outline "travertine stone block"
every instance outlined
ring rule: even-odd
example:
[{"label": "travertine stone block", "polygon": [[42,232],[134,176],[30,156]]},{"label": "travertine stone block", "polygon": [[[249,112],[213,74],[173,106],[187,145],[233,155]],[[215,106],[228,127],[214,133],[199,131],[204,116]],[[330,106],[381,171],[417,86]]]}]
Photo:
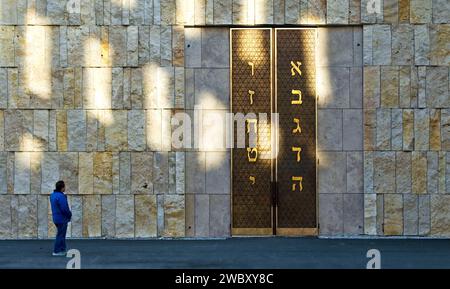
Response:
[{"label": "travertine stone block", "polygon": [[446,192],[446,168],[447,164],[446,157],[446,152],[440,151],[439,154],[439,185],[438,183],[439,189],[439,193],[441,194],[445,194]]},{"label": "travertine stone block", "polygon": [[[7,108],[8,103],[8,91],[7,89],[4,89],[0,90],[0,108],[4,109]],[[8,86],[8,70],[5,68],[0,68],[0,85],[3,87],[7,88]]]},{"label": "travertine stone block", "polygon": [[376,152],[374,158],[374,192],[378,194],[389,194],[395,193],[396,189],[395,182],[395,152]]},{"label": "travertine stone block", "polygon": [[427,25],[415,25],[414,27],[415,51],[415,64],[418,65],[428,65],[429,63],[430,43],[429,30]]},{"label": "travertine stone block", "polygon": [[68,151],[84,151],[86,147],[85,145],[86,141],[86,112],[83,110],[67,110],[67,127]]},{"label": "travertine stone block", "polygon": [[442,109],[441,112],[441,136],[442,146],[442,150],[450,150],[450,110],[448,109]]},{"label": "travertine stone block", "polygon": [[377,66],[365,66],[364,69],[364,108],[378,108],[380,105],[380,68]]},{"label": "travertine stone block", "polygon": [[319,67],[317,73],[318,77],[317,84],[317,95],[319,96],[318,103],[319,108],[349,108],[350,86],[350,71],[348,68],[334,67]]},{"label": "travertine stone block", "polygon": [[328,0],[327,3],[327,24],[347,24],[349,21],[349,0]]},{"label": "travertine stone block", "polygon": [[110,51],[110,58],[114,67],[126,66],[127,60],[127,27],[123,26],[114,26],[114,29],[110,29],[109,38],[109,42],[112,48]]},{"label": "travertine stone block", "polygon": [[429,235],[430,233],[431,218],[430,209],[431,209],[430,202],[430,195],[422,195],[420,196],[419,197],[419,235],[424,236]]},{"label": "travertine stone block", "polygon": [[391,25],[375,25],[373,29],[373,65],[391,65]]},{"label": "travertine stone block", "polygon": [[153,169],[153,173],[154,193],[157,194],[164,194],[169,192],[169,153],[165,152],[155,152],[154,157]]},{"label": "travertine stone block", "polygon": [[4,133],[6,137],[4,145],[6,151],[33,151],[33,110],[4,110]]},{"label": "travertine stone block", "polygon": [[127,66],[132,67],[137,67],[139,64],[139,33],[138,26],[128,26],[127,29]]},{"label": "travertine stone block", "polygon": [[9,194],[13,194],[14,192],[14,161],[15,163],[14,156],[14,152],[8,152],[6,158],[6,168],[7,188],[7,193]]},{"label": "travertine stone block", "polygon": [[349,27],[336,27],[334,28],[319,28],[318,33],[317,46],[316,50],[318,66],[330,66],[349,67],[353,66],[353,28]]},{"label": "travertine stone block", "polygon": [[364,65],[373,65],[373,26],[371,25],[364,25],[363,28],[363,61]]},{"label": "travertine stone block", "polygon": [[11,238],[15,238],[15,239],[19,238],[19,200],[18,196],[12,196],[11,199]]},{"label": "travertine stone block", "polygon": [[191,194],[187,194],[185,197],[185,206],[186,222],[185,220],[186,234],[185,232],[186,237],[194,237],[195,235],[195,195]]},{"label": "travertine stone block", "polygon": [[376,198],[376,194],[364,194],[364,234],[369,235],[376,235],[376,225],[377,211]]},{"label": "travertine stone block", "polygon": [[185,105],[185,69],[182,67],[176,67],[175,70],[175,74],[174,79],[175,83],[174,88],[175,95],[174,106],[175,108],[184,109]]},{"label": "travertine stone block", "polygon": [[386,108],[397,108],[399,105],[399,74],[398,67],[394,66],[381,67],[381,107]]},{"label": "travertine stone block", "polygon": [[285,24],[300,24],[300,1],[294,0],[285,0]]},{"label": "travertine stone block", "polygon": [[134,151],[141,151],[145,150],[146,145],[145,130],[145,126],[146,120],[145,115],[145,111],[141,110],[132,110],[128,112],[128,146],[129,150]]},{"label": "travertine stone block", "polygon": [[23,195],[18,197],[18,238],[37,238],[38,227],[37,224],[37,195]]},{"label": "travertine stone block", "polygon": [[407,151],[411,151],[414,150],[414,110],[406,109],[404,110],[403,111],[403,150]]},{"label": "travertine stone block", "polygon": [[172,64],[172,58],[173,54],[172,45],[172,26],[161,26],[160,30],[161,34],[160,39],[161,50],[160,54],[161,58],[161,66],[166,67],[170,67]]},{"label": "travertine stone block", "polygon": [[441,66],[443,67],[427,67],[426,72],[426,89],[427,107],[432,108],[445,108],[450,106],[449,89],[449,72],[448,67]]},{"label": "travertine stone block", "polygon": [[31,174],[30,169],[30,152],[16,152],[15,155],[14,179],[14,194],[30,194],[30,178]]},{"label": "travertine stone block", "polygon": [[41,239],[47,238],[48,230],[48,197],[46,196],[38,196],[37,199],[37,236],[40,240]]},{"label": "travertine stone block", "polygon": [[430,194],[436,194],[438,193],[439,171],[439,156],[437,152],[433,152],[429,151],[428,153],[427,151],[427,192]]},{"label": "travertine stone block", "polygon": [[47,151],[48,149],[48,141],[49,136],[48,132],[49,124],[49,111],[45,110],[35,110],[34,113],[34,128],[33,145],[34,151]]},{"label": "travertine stone block", "polygon": [[327,150],[338,151],[342,150],[343,146],[342,133],[342,110],[338,109],[322,109],[318,111],[318,124],[320,124],[318,127],[318,146],[319,150]]},{"label": "travertine stone block", "polygon": [[112,111],[106,111],[107,117],[111,117],[111,121],[105,124],[105,129],[106,151],[122,151],[127,150],[128,143],[127,136],[128,129],[127,124],[127,111],[123,110],[114,110]]},{"label": "travertine stone block", "polygon": [[160,2],[161,20],[161,24],[164,25],[171,25],[175,24],[176,16],[176,1],[174,0],[168,0],[166,1],[158,1]]},{"label": "travertine stone block", "polygon": [[272,24],[273,22],[274,15],[273,8],[273,0],[263,0],[261,1],[256,1],[255,4],[255,24]]},{"label": "travertine stone block", "polygon": [[363,174],[364,170],[363,157],[363,152],[347,152],[347,175],[346,179],[347,183],[347,193],[355,193],[359,194],[363,193],[364,187],[363,189],[364,178]]},{"label": "travertine stone block", "polygon": [[390,150],[391,148],[391,110],[389,109],[381,109],[377,110],[377,149],[380,150]]},{"label": "travertine stone block", "polygon": [[66,185],[66,193],[71,194],[78,194],[79,184],[78,185],[79,178],[78,174],[79,172],[78,161],[79,161],[78,157],[78,153],[69,152],[67,153],[59,153],[59,171],[60,179],[64,181]]},{"label": "travertine stone block", "polygon": [[430,129],[429,142],[429,146],[430,150],[437,151],[441,150],[441,110],[437,109],[434,109],[430,110]]},{"label": "travertine stone block", "polygon": [[98,133],[99,123],[99,112],[96,110],[87,110],[86,113],[86,151],[90,152],[91,151],[96,151],[98,148],[97,144],[99,135]]},{"label": "travertine stone block", "polygon": [[157,237],[157,210],[156,195],[135,195],[135,231],[136,237],[146,238],[151,237]]},{"label": "travertine stone block", "polygon": [[373,157],[374,153],[372,152],[364,152],[364,193],[367,194],[372,194],[374,193],[373,189],[374,171]]},{"label": "travertine stone block", "polygon": [[134,217],[135,213],[134,204],[134,196],[116,196],[116,238],[132,238],[135,236],[134,231],[134,224],[135,222]]},{"label": "travertine stone block", "polygon": [[410,0],[399,0],[399,22],[402,23],[409,23],[410,17]]},{"label": "travertine stone block", "polygon": [[409,65],[413,64],[414,52],[414,27],[410,25],[401,24],[398,26],[394,26],[392,32],[392,38],[393,36],[392,45],[392,63],[396,65]]},{"label": "travertine stone block", "polygon": [[323,152],[320,154],[319,171],[319,194],[341,194],[346,192],[346,175],[341,173],[346,171],[346,152]]},{"label": "travertine stone block", "polygon": [[376,198],[377,207],[376,208],[377,212],[376,219],[376,227],[377,235],[384,235],[384,196],[386,195],[382,194],[378,194]]},{"label": "travertine stone block", "polygon": [[7,153],[3,152],[0,152],[0,195],[2,194],[6,194],[7,192]]},{"label": "travertine stone block", "polygon": [[173,53],[173,66],[182,67],[184,67],[184,61],[185,57],[184,48],[185,43],[184,32],[184,27],[182,26],[174,26],[173,31],[172,47]]},{"label": "travertine stone block", "polygon": [[102,223],[101,214],[101,195],[92,195],[90,196],[83,196],[82,203],[83,201],[83,237],[101,237],[101,227]]},{"label": "travertine stone block", "polygon": [[11,238],[12,225],[11,218],[11,198],[13,198],[9,195],[0,195],[0,238],[3,239],[7,239]]},{"label": "travertine stone block", "polygon": [[185,234],[185,195],[164,195],[164,231],[162,235],[168,237],[183,237]]},{"label": "travertine stone block", "polygon": [[59,153],[48,152],[43,154],[42,158],[41,167],[42,174],[41,193],[44,194],[50,194],[54,190],[56,182],[59,180]]},{"label": "travertine stone block", "polygon": [[411,106],[411,86],[410,88],[411,82],[411,68],[408,66],[401,66],[399,70],[399,106],[402,108],[410,108]]},{"label": "travertine stone block", "polygon": [[372,109],[368,109],[364,110],[364,149],[370,151],[375,149],[376,145],[377,120],[376,115],[376,110]]},{"label": "travertine stone block", "polygon": [[399,19],[399,4],[398,0],[385,0],[384,2],[383,13],[384,11],[383,19],[385,23],[391,23],[395,24],[398,23]]},{"label": "travertine stone block", "polygon": [[143,152],[144,153],[133,152],[131,155],[131,194],[152,194],[153,192],[153,157],[153,153]]},{"label": "travertine stone block", "polygon": [[217,25],[231,24],[232,22],[232,0],[214,0],[214,24]]},{"label": "travertine stone block", "polygon": [[[15,26],[1,26],[0,29],[0,67],[11,67],[15,66],[14,41],[15,30]],[[7,5],[9,4],[5,4],[5,6]]]},{"label": "travertine stone block", "polygon": [[93,177],[94,169],[93,171],[94,165],[94,153],[79,153],[79,194],[92,194],[94,193],[93,189],[94,175]]},{"label": "travertine stone block", "polygon": [[433,19],[433,23],[450,23],[450,12],[449,14],[450,8],[450,4],[448,1],[444,0],[433,0],[433,5],[432,3],[433,9],[433,16],[432,14]]},{"label": "travertine stone block", "polygon": [[74,238],[79,238],[83,237],[83,197],[81,196],[71,195],[68,197],[69,205],[70,207],[72,212],[71,229],[71,236]]},{"label": "travertine stone block", "polygon": [[[42,170],[41,166],[43,155],[42,153],[30,153],[30,193],[33,194],[41,194],[42,174]],[[0,173],[0,180],[1,178],[1,171]],[[1,169],[1,163],[0,165],[0,171]],[[0,163],[1,161],[1,156],[0,158]],[[1,194],[1,190],[0,188],[0,192]],[[78,163],[78,158],[77,161]],[[67,187],[67,182],[66,185]]]},{"label": "travertine stone block", "polygon": [[442,24],[438,25],[430,25],[430,65],[449,66],[450,64],[450,56],[448,52],[450,33],[450,24]]},{"label": "travertine stone block", "polygon": [[414,195],[410,195],[406,194],[408,195],[403,195],[403,205],[404,225],[404,229],[403,234],[406,235],[418,235],[418,223],[419,219],[418,212],[418,196]]},{"label": "travertine stone block", "polygon": [[230,236],[230,195],[229,194],[225,195],[214,195],[210,196],[210,236],[215,237],[226,237]]},{"label": "travertine stone block", "polygon": [[94,185],[93,183],[94,194],[112,194],[112,153],[108,152],[98,152],[94,154],[93,171],[93,177]]},{"label": "travertine stone block", "polygon": [[411,158],[411,152],[397,152],[396,155],[396,194],[407,194],[411,193],[412,180],[411,173],[412,175]]},{"label": "travertine stone block", "polygon": [[[327,1],[325,0],[321,0],[313,1],[309,0],[307,9],[308,9],[308,23],[312,23],[325,24],[326,22],[326,13]],[[274,11],[276,12],[279,8],[276,6],[283,6],[280,2],[285,0],[280,0],[278,1],[274,1]],[[280,20],[275,22],[280,22],[280,24],[284,24],[284,19],[280,18],[285,16],[284,15],[284,11],[281,10],[279,14]],[[276,17],[277,13],[275,13]]]},{"label": "travertine stone block", "polygon": [[202,66],[209,68],[229,68],[229,30],[222,28],[209,28],[207,29],[202,29]]},{"label": "travertine stone block", "polygon": [[415,146],[415,150],[420,150],[425,151],[429,149],[429,110],[427,109],[416,109],[414,115],[414,132]]},{"label": "travertine stone block", "polygon": [[446,195],[447,196],[441,195],[432,195],[430,204],[431,220],[431,235],[435,236],[448,237],[450,234],[450,213],[448,209],[450,205],[450,196]]},{"label": "travertine stone block", "polygon": [[103,195],[101,198],[101,221],[102,223],[101,228],[102,232],[101,233],[102,237],[110,238],[114,238],[116,234],[115,231],[116,211],[115,213],[116,208],[116,205],[115,196],[111,195]]},{"label": "travertine stone block", "polygon": [[206,156],[204,152],[186,152],[186,194],[203,194],[207,192],[205,190],[206,186]]},{"label": "travertine stone block", "polygon": [[427,194],[427,160],[426,153],[422,152],[414,151],[412,154],[412,192],[415,194]]},{"label": "travertine stone block", "polygon": [[411,0],[410,3],[410,19],[411,23],[417,24],[420,23],[431,23],[432,19],[432,0]]},{"label": "travertine stone block", "polygon": [[384,217],[385,215],[384,224],[384,235],[403,235],[403,198],[401,194],[384,194]]},{"label": "travertine stone block", "polygon": [[392,134],[391,139],[392,137],[391,144],[391,149],[397,151],[402,150],[403,144],[402,142],[403,138],[402,123],[403,125],[403,114],[402,110],[398,109],[392,109],[391,112],[391,127],[392,131],[391,132]]},{"label": "travertine stone block", "polygon": [[185,67],[201,67],[201,36],[202,28],[184,28],[185,38]]}]

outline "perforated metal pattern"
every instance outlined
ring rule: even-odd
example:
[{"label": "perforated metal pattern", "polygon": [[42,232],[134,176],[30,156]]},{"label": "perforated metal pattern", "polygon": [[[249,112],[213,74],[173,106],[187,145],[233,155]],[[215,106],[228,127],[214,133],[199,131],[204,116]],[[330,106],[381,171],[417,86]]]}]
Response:
[{"label": "perforated metal pattern", "polygon": [[[280,126],[279,137],[279,153],[277,161],[278,203],[277,228],[316,228],[316,128],[315,55],[315,43],[316,33],[314,29],[301,29],[297,30],[287,29],[276,29],[276,41],[277,57],[276,61],[277,77],[277,108],[279,115]],[[301,62],[301,77],[296,70],[293,77],[291,69],[291,60],[297,65],[297,61]],[[290,102],[299,98],[291,90],[300,90],[302,94],[302,105],[295,105]],[[300,119],[301,133],[292,133],[297,126],[294,122],[294,118]],[[293,151],[292,147],[301,147],[301,160],[297,163],[297,152]],[[299,190],[299,181],[293,181],[291,177],[302,177],[302,191]],[[296,183],[295,191],[291,188]]]},{"label": "perforated metal pattern", "polygon": [[[267,113],[270,118],[271,110],[271,29],[244,29],[240,30],[232,30],[231,34],[232,44],[232,113],[255,113],[258,117],[258,113]],[[270,151],[270,129],[266,126],[259,125],[258,130],[258,140],[257,145],[259,156],[256,162],[248,162],[247,148],[234,148],[232,152],[233,169],[232,173],[233,201],[233,228],[272,228],[271,207],[271,191],[270,187],[271,177],[271,161],[267,159],[260,159],[261,155]],[[249,90],[254,91],[253,104],[250,103]],[[235,125],[235,143],[237,140],[237,129]],[[252,75],[252,67],[249,62],[253,63],[254,75]],[[245,144],[249,148],[248,136]],[[254,177],[254,183],[250,180],[250,176]]]}]

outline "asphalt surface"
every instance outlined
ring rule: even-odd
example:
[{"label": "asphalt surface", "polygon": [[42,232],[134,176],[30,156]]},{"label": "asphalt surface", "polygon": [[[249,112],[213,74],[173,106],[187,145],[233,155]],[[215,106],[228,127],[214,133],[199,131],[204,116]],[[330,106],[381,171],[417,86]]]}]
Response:
[{"label": "asphalt surface", "polygon": [[[203,269],[208,268],[219,269],[326,268],[359,268],[364,269],[369,260],[366,256],[368,249],[378,249],[381,254],[381,268],[450,268],[450,240],[433,239],[338,239],[293,238],[271,237],[273,238],[234,238],[222,240],[67,240],[69,248],[78,249],[81,254],[81,268],[142,268]],[[65,269],[69,258],[51,256],[52,240],[22,240],[18,241],[0,241],[0,268],[14,269],[19,268],[54,268]]]}]

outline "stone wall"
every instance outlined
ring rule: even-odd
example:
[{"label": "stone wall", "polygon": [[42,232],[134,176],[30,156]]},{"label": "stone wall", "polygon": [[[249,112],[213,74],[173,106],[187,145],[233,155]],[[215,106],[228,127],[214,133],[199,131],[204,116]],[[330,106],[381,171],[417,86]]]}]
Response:
[{"label": "stone wall", "polygon": [[[116,238],[204,236],[229,236],[229,152],[223,149],[207,114],[223,114],[229,106],[228,27],[235,25],[304,25],[356,25],[349,28],[319,28],[318,95],[319,219],[321,235],[395,235],[450,236],[450,170],[447,152],[450,148],[449,66],[450,62],[450,3],[446,0],[384,0],[378,13],[366,7],[370,0],[81,0],[81,9],[66,9],[67,0],[0,0],[0,238],[47,238],[54,234],[47,198],[56,180],[65,179],[74,216],[68,234],[73,237],[107,237]],[[197,104],[202,104],[205,142],[197,149],[178,150],[171,147],[170,116],[182,110],[191,113]]]}]

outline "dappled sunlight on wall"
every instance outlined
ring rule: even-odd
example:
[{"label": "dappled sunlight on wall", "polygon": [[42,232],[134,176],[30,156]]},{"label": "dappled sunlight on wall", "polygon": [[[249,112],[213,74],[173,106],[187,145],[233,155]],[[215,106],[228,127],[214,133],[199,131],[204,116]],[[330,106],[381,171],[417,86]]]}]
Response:
[{"label": "dappled sunlight on wall", "polygon": [[[52,36],[51,38],[52,28],[49,26],[26,26],[25,33],[24,65],[25,93],[32,98],[38,98],[43,101],[49,100],[51,98],[52,88],[52,71],[51,67],[52,63]],[[41,18],[30,12],[27,16],[34,19]]]},{"label": "dappled sunlight on wall", "polygon": [[151,63],[146,65],[142,68],[143,74],[143,80],[145,104],[145,108],[169,108],[173,107],[173,67],[159,67],[159,64]]}]

